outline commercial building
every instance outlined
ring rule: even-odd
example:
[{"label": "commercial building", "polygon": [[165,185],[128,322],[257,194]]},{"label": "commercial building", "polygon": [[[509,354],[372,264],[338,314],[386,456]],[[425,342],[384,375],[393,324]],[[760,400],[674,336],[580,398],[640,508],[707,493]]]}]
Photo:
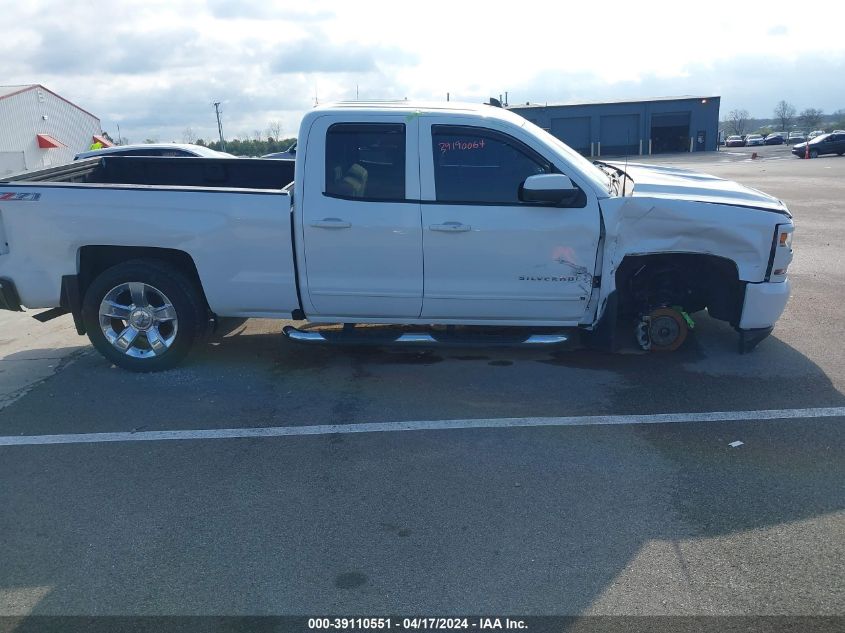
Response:
[{"label": "commercial building", "polygon": [[0,86],[0,176],[62,164],[72,161],[74,155],[89,148],[93,142],[100,142],[105,146],[111,145],[103,136],[99,118],[39,84],[28,85]]},{"label": "commercial building", "polygon": [[717,150],[720,96],[682,96],[630,101],[540,105],[530,104],[508,107],[513,111],[552,133],[574,149],[587,156],[614,156]]}]

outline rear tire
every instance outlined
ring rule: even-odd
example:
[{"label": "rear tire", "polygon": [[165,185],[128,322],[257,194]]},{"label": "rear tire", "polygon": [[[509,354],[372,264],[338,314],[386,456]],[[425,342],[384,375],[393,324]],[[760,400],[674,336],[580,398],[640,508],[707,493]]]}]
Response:
[{"label": "rear tire", "polygon": [[151,372],[169,369],[180,363],[203,332],[207,311],[202,295],[195,283],[176,267],[158,260],[132,260],[107,269],[94,279],[84,295],[82,314],[91,344],[112,363],[124,369],[137,372]]}]

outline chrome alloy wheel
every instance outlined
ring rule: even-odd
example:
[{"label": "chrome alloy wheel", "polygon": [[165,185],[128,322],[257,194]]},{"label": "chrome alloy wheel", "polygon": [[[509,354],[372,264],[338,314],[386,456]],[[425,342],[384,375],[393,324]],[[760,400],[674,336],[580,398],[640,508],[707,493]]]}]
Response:
[{"label": "chrome alloy wheel", "polygon": [[128,356],[136,358],[148,358],[160,356],[168,350],[175,340],[178,328],[178,321],[176,311],[172,303],[165,294],[151,285],[140,282],[127,282],[114,287],[106,294],[99,308],[99,321],[102,332],[115,349]]}]

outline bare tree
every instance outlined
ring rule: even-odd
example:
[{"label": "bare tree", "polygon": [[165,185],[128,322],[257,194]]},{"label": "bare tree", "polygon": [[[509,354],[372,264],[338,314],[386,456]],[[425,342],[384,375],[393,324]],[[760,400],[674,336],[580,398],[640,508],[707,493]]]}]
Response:
[{"label": "bare tree", "polygon": [[821,109],[811,108],[807,108],[802,111],[799,116],[802,124],[808,133],[818,128],[821,123],[824,114]]},{"label": "bare tree", "polygon": [[260,130],[254,130],[253,132],[255,142],[256,141],[261,141],[262,133]]},{"label": "bare tree", "polygon": [[782,99],[776,106],[774,110],[774,116],[780,123],[780,131],[788,132],[796,113],[796,108],[791,104]]},{"label": "bare tree", "polygon": [[734,135],[743,135],[750,116],[749,112],[744,109],[734,109],[728,115],[727,122]]},{"label": "bare tree", "polygon": [[189,126],[183,131],[182,135],[182,139],[183,143],[187,143],[191,144],[195,143],[197,137],[193,129]]},{"label": "bare tree", "polygon": [[269,122],[267,130],[267,134],[268,138],[274,141],[280,140],[282,133],[283,128],[281,122],[277,120]]}]

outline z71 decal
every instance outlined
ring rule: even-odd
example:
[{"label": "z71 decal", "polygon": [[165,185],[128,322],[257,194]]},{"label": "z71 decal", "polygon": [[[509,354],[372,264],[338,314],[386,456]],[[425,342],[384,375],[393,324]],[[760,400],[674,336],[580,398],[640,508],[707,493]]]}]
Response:
[{"label": "z71 decal", "polygon": [[0,193],[0,202],[5,201],[37,201],[41,198],[41,193],[28,193],[7,192],[3,193]]}]

